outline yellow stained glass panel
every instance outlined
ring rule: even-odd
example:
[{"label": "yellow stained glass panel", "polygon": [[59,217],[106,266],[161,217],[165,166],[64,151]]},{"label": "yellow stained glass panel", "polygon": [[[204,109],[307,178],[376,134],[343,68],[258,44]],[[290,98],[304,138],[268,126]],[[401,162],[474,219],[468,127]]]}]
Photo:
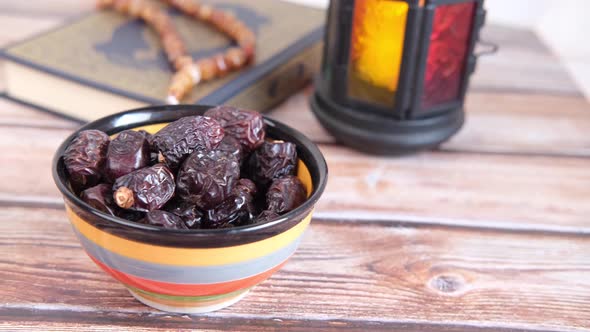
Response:
[{"label": "yellow stained glass panel", "polygon": [[398,84],[403,51],[404,38],[409,4],[403,1],[385,0],[355,0],[351,41],[348,83],[348,93],[352,97],[370,102],[377,102],[387,104],[393,104]]}]

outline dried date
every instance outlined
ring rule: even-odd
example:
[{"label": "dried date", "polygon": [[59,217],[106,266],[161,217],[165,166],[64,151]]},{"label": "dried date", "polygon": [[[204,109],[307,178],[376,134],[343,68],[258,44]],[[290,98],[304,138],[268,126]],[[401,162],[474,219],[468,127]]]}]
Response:
[{"label": "dried date", "polygon": [[147,167],[133,172],[118,178],[113,185],[113,196],[116,204],[121,208],[147,212],[159,209],[163,206],[173,197],[175,189],[175,183],[173,175],[169,168],[162,164],[158,164],[151,167]]},{"label": "dried date", "polygon": [[220,124],[212,118],[200,116],[183,117],[169,124],[153,136],[153,142],[155,146],[162,155],[167,165],[173,169],[179,167],[183,160],[195,151],[203,149],[210,150],[216,148],[224,137],[224,131]]},{"label": "dried date", "polygon": [[250,158],[249,172],[250,172],[253,180],[264,186],[268,185],[273,179],[281,177],[295,174],[297,163],[297,153],[295,144],[289,142],[276,141],[272,142],[266,142],[255,151]]},{"label": "dried date", "polygon": [[178,216],[172,213],[164,211],[158,210],[154,210],[146,214],[145,218],[140,221],[142,223],[161,227],[167,229],[188,229],[182,219]]},{"label": "dried date", "polygon": [[149,165],[150,159],[150,147],[145,135],[136,131],[130,130],[125,130],[110,142],[107,153],[106,166],[105,172],[107,180],[114,182],[117,178]]},{"label": "dried date", "polygon": [[209,151],[197,151],[190,155],[183,164],[178,173],[177,186],[177,193],[181,198],[194,204],[201,209],[210,209],[224,201],[229,195],[235,186],[240,176],[240,169],[238,161],[235,156],[219,150],[211,150]]},{"label": "dried date", "polygon": [[103,183],[87,189],[80,194],[80,198],[86,203],[92,207],[96,209],[106,213],[114,216],[116,215],[117,207],[113,199],[112,189],[112,185]]},{"label": "dried date", "polygon": [[104,169],[109,142],[109,138],[107,134],[98,130],[86,130],[80,132],[71,142],[64,152],[64,163],[69,175],[70,182],[74,190],[78,192],[87,188],[94,186],[100,182]]},{"label": "dried date", "polygon": [[217,148],[217,150],[225,152],[234,155],[240,164],[241,164],[242,159],[243,155],[243,149],[240,143],[234,138],[230,136],[226,135],[221,142]]},{"label": "dried date", "polygon": [[305,188],[299,179],[294,176],[289,176],[285,177],[279,178],[273,181],[268,190],[266,196],[267,206],[267,210],[273,211],[279,214],[283,214],[294,209],[303,203],[307,197]]},{"label": "dried date", "polygon": [[240,226],[249,224],[253,222],[255,215],[253,202],[253,198],[257,191],[255,184],[250,179],[240,179],[229,197],[219,205],[212,209],[206,211],[203,222],[203,228],[225,228],[230,225],[235,226]]},{"label": "dried date", "polygon": [[196,229],[200,228],[203,216],[203,213],[198,209],[196,205],[176,199],[174,199],[165,206],[163,209],[174,214],[181,218],[184,222],[187,227],[191,229]]},{"label": "dried date", "polygon": [[252,151],[258,147],[264,142],[265,134],[265,126],[263,118],[261,114],[255,111],[245,110],[229,106],[219,106],[214,108],[207,110],[204,115],[216,119],[225,130],[225,134],[233,137],[238,140],[246,152]]},{"label": "dried date", "polygon": [[144,130],[138,130],[137,132],[143,135],[146,139],[147,140],[150,147],[150,156],[149,165],[154,165],[160,162],[160,158],[158,149],[157,148],[154,143],[152,134]]}]

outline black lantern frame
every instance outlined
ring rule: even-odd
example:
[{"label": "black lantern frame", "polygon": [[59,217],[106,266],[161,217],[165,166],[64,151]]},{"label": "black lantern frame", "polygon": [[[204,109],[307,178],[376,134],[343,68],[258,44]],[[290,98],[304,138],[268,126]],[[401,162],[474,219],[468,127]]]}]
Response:
[{"label": "black lantern frame", "polygon": [[[436,146],[450,137],[462,126],[464,117],[463,106],[470,76],[475,69],[477,60],[474,49],[479,39],[479,32],[485,21],[486,12],[483,7],[484,0],[395,0],[407,3],[408,7],[398,83],[391,104],[387,105],[360,100],[350,96],[348,86],[349,65],[355,0],[331,0],[328,11],[324,50],[321,71],[315,83],[315,92],[310,101],[312,109],[322,124],[339,140],[346,144],[365,152],[380,154],[398,154]],[[456,100],[439,104],[429,108],[422,108],[422,100],[426,67],[436,9],[440,6],[460,3],[474,3],[474,10],[467,50],[467,55],[464,60],[458,96]]]}]

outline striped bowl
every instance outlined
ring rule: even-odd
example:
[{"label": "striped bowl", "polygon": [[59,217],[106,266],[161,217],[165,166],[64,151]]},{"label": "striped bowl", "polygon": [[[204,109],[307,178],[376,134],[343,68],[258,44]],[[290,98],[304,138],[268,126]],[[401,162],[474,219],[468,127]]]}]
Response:
[{"label": "striped bowl", "polygon": [[[296,249],[310,221],[314,205],[322,194],[327,178],[327,168],[324,158],[316,146],[300,133],[278,122],[265,118],[268,137],[296,143],[299,159],[298,176],[307,188],[308,200],[299,207],[275,220],[259,224],[228,229],[198,230],[168,230],[149,225],[140,224],[115,217],[94,209],[82,201],[71,191],[63,161],[64,150],[78,132],[67,138],[56,153],[53,165],[53,177],[64,198],[66,210],[74,231],[87,254],[98,266],[123,284],[137,300],[159,310],[184,313],[202,313],[221,309],[239,301],[251,288],[268,278],[283,266]],[[85,126],[78,130],[99,129],[112,136],[125,129],[143,129],[154,133],[170,122],[184,116],[199,115],[211,107],[199,105],[175,105],[150,107],[128,111],[100,119]]]}]

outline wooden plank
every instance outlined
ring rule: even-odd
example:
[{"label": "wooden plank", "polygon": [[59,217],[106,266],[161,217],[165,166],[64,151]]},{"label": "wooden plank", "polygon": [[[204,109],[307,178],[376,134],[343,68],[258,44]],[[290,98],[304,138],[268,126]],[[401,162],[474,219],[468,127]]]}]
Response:
[{"label": "wooden plank", "polygon": [[25,16],[33,18],[51,18],[62,19],[74,16],[86,11],[92,10],[95,6],[96,1],[90,0],[54,0],[50,1],[38,0],[29,0],[25,1],[6,1],[0,2],[0,12],[8,16]]},{"label": "wooden plank", "polygon": [[[335,320],[350,324],[381,322],[385,324],[439,324],[438,330],[444,330],[444,326],[483,327],[488,329],[515,328],[570,330],[590,328],[590,257],[586,254],[590,249],[590,237],[496,232],[487,232],[429,227],[420,228],[373,224],[360,225],[314,220],[299,249],[287,265],[269,280],[255,288],[244,300],[230,308],[205,316],[212,319],[250,319],[273,326],[283,320],[313,322]],[[96,324],[132,324],[182,328],[200,318],[176,315],[165,315],[143,306],[131,298],[124,288],[94,266],[79,247],[62,210],[5,208],[0,216],[0,244],[3,248],[3,257],[0,261],[0,280],[4,281],[0,293],[0,315],[24,322],[40,320],[74,322]],[[36,318],[25,318],[26,311],[34,311]]]},{"label": "wooden plank", "polygon": [[466,102],[467,119],[463,129],[454,137],[442,146],[441,150],[448,150],[527,154],[546,154],[580,156],[590,156],[590,105],[583,97],[555,96],[547,95],[507,93],[478,93],[474,92],[468,95]]},{"label": "wooden plank", "polygon": [[556,58],[531,30],[513,28],[495,25],[487,25],[482,32],[482,40],[498,44],[500,48],[496,54],[479,57],[476,71],[471,78],[471,91],[509,91],[520,90],[525,91],[581,95],[577,86],[557,57]]},{"label": "wooden plank", "polygon": [[[462,130],[448,142],[441,146],[441,150],[528,154],[568,155],[571,156],[590,156],[590,105],[583,97],[546,95],[526,93],[492,93],[473,92],[468,95],[466,102],[467,121]],[[316,142],[333,144],[334,140],[321,126],[309,109],[308,100],[311,89],[308,88],[304,93],[296,94],[268,115],[275,119],[288,124],[301,131]]]},{"label": "wooden plank", "polygon": [[[398,158],[383,158],[364,155],[345,148],[331,145],[320,145],[330,168],[330,178],[325,192],[317,207],[317,213],[324,218],[343,219],[378,220],[510,229],[532,229],[550,231],[590,233],[588,221],[590,207],[584,197],[590,197],[590,159],[555,157],[433,152]],[[36,202],[47,204],[60,204],[60,196],[51,178],[51,159],[60,142],[71,133],[71,129],[49,129],[9,127],[2,130],[4,137],[0,142],[4,161],[11,165],[27,165],[27,167],[7,167],[0,174],[0,201],[29,204]]]},{"label": "wooden plank", "polygon": [[393,331],[406,332],[432,332],[436,331],[453,332],[463,332],[467,331],[476,332],[525,332],[534,330],[523,328],[509,328],[494,326],[476,326],[468,324],[455,324],[419,322],[410,322],[403,320],[399,322],[385,321],[349,321],[341,319],[300,319],[241,317],[226,317],[222,315],[202,315],[198,316],[180,315],[172,315],[164,313],[152,312],[148,314],[123,312],[108,312],[91,310],[80,312],[64,310],[57,310],[45,311],[21,309],[0,309],[0,317],[7,321],[0,323],[0,331],[24,331],[41,330],[46,332],[83,331],[192,331],[243,331],[292,331],[311,332],[334,331],[362,331],[385,332]]},{"label": "wooden plank", "polygon": [[59,202],[60,195],[52,180],[51,162],[56,149],[67,136],[71,134],[72,129],[50,129],[6,127],[2,129],[2,138],[0,142],[0,146],[5,149],[2,160],[11,167],[4,167],[0,175],[0,200],[6,200],[11,201],[18,197],[25,201],[50,201]]},{"label": "wooden plank", "polygon": [[0,127],[21,127],[44,128],[67,129],[73,130],[81,125],[74,121],[67,120],[49,113],[41,111],[25,105],[0,97]]},{"label": "wooden plank", "polygon": [[535,229],[589,233],[588,217],[590,213],[590,206],[585,198],[590,196],[590,160],[581,158],[537,157],[433,152],[400,158],[382,158],[363,155],[344,148],[332,146],[321,146],[329,165],[330,179],[326,190],[317,207],[318,216],[340,219],[357,219],[396,220],[420,223],[515,229]]}]

